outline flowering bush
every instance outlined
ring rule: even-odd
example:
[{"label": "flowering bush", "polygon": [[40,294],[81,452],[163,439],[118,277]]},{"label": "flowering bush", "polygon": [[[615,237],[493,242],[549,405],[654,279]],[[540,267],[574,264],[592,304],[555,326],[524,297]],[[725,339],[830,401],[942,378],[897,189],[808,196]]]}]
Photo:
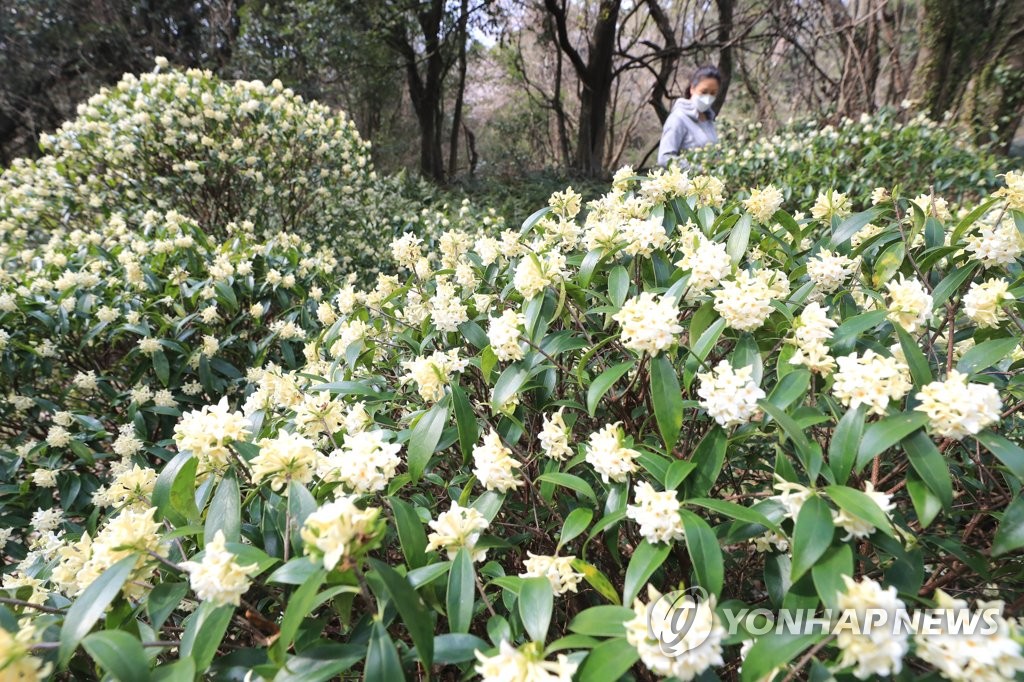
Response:
[{"label": "flowering bush", "polygon": [[409,228],[432,237],[463,222],[501,227],[495,212],[480,211],[466,203],[454,210],[428,196],[421,185],[397,176],[379,177],[371,165],[369,143],[361,139],[350,118],[315,102],[307,102],[277,81],[267,85],[259,81],[224,82],[206,71],[169,69],[165,60],[158,60],[156,71],[137,77],[130,74],[79,106],[77,118],[41,140],[44,155],[36,160],[18,159],[0,178],[0,232],[45,241],[77,230],[92,232],[112,220],[142,231],[171,210],[191,220],[215,240],[227,240],[242,230],[269,241],[282,234],[301,237],[307,245],[332,249],[343,271],[374,274],[386,259],[389,238]]},{"label": "flowering bush", "polygon": [[[9,246],[0,306],[5,374],[11,377],[3,496],[7,597],[0,609],[0,669],[34,677],[177,679],[325,680],[359,671],[368,680],[477,675],[487,680],[614,680],[632,670],[638,677],[853,675],[1011,678],[1024,669],[1018,626],[995,598],[1019,602],[1023,464],[1019,411],[1024,402],[1020,258],[1024,248],[1024,177],[1010,173],[1005,188],[955,217],[940,203],[875,192],[876,205],[856,214],[841,192],[824,192],[799,221],[766,188],[753,203],[728,202],[720,180],[668,171],[642,179],[619,173],[612,190],[582,211],[578,194],[559,192],[518,231],[476,235],[452,229],[429,247],[413,233],[392,243],[399,270],[367,290],[331,280],[332,261],[291,238],[265,244],[252,235],[214,246],[190,220],[157,216],[143,229],[120,227],[39,247]],[[965,637],[925,631],[883,638],[850,625],[794,636],[731,623],[737,609],[827,608],[894,613],[910,605],[985,612],[994,627]],[[96,338],[121,339],[119,362],[71,381],[64,363],[91,363]],[[166,406],[149,408],[154,382],[183,387]],[[705,592],[670,602],[661,597],[695,585]],[[100,319],[99,301],[119,303]]]},{"label": "flowering bush", "polygon": [[689,162],[719,177],[734,190],[761,188],[773,184],[786,192],[786,208],[797,210],[814,199],[822,187],[832,187],[858,202],[866,202],[874,187],[899,185],[907,196],[932,192],[954,201],[973,201],[999,187],[998,174],[1006,171],[1008,159],[995,155],[990,149],[970,146],[958,131],[919,114],[905,121],[903,112],[883,108],[874,115],[863,114],[857,121],[845,117],[838,125],[821,126],[817,121],[795,122],[768,136],[759,123],[731,126],[724,119],[720,145],[687,152]]}]

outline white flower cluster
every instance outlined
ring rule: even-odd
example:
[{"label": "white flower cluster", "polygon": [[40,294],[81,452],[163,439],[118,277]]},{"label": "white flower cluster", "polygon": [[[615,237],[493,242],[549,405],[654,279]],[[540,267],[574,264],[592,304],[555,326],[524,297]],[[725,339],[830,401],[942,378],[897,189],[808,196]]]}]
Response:
[{"label": "white flower cluster", "polygon": [[555,661],[545,661],[540,650],[531,643],[517,649],[504,638],[500,643],[498,654],[489,657],[479,650],[474,653],[478,661],[475,670],[483,682],[571,682],[578,666],[576,662],[571,662],[565,654],[558,654]]},{"label": "white flower cluster", "polygon": [[752,379],[752,366],[734,369],[728,361],[723,359],[709,372],[701,373],[696,376],[700,382],[698,389],[699,403],[717,423],[726,428],[749,422],[758,412],[757,401],[764,398],[766,394]]},{"label": "white flower cluster", "polygon": [[990,268],[1009,265],[1013,263],[1024,254],[1024,237],[1017,228],[1012,218],[1008,217],[995,224],[982,224],[977,233],[966,236],[967,251],[986,268]]},{"label": "white flower cluster", "polygon": [[379,508],[371,507],[364,510],[356,506],[354,496],[341,495],[331,502],[325,503],[307,517],[300,531],[305,553],[330,572],[341,563],[341,570],[346,570],[349,559],[371,544],[383,532]]},{"label": "white flower cluster", "polygon": [[522,257],[516,268],[513,279],[513,284],[516,290],[522,295],[524,300],[530,300],[549,285],[560,280],[564,276],[565,258],[559,251],[553,251],[544,255],[530,253]]},{"label": "white flower cluster", "polygon": [[474,562],[484,561],[486,554],[486,549],[474,549],[481,534],[490,524],[480,511],[472,507],[463,507],[453,501],[449,510],[440,514],[437,519],[429,522],[429,527],[433,530],[428,536],[427,552],[444,549],[449,560],[453,560],[460,549],[466,549]]},{"label": "white flower cluster", "polygon": [[548,579],[555,595],[561,595],[569,591],[576,592],[577,586],[583,579],[583,574],[573,570],[572,563],[576,556],[558,556],[538,555],[528,551],[528,557],[524,562],[524,572],[519,575],[523,577],[544,577]]},{"label": "white flower cluster", "polygon": [[519,340],[522,334],[521,328],[525,323],[525,316],[512,310],[505,309],[500,317],[490,318],[488,333],[488,339],[493,350],[499,361],[513,361],[520,360],[525,356]]},{"label": "white flower cluster", "polygon": [[750,197],[742,202],[745,209],[762,225],[767,225],[781,206],[783,199],[782,191],[770,184],[763,188],[750,190]]},{"label": "white flower cluster", "polygon": [[626,506],[626,516],[636,521],[640,527],[640,533],[650,544],[665,543],[681,540],[685,537],[679,503],[674,490],[656,491],[647,481],[640,481],[635,488],[635,504]]},{"label": "white flower cluster", "polygon": [[200,410],[192,410],[184,413],[175,426],[174,431],[174,438],[179,451],[190,451],[199,459],[199,472],[220,471],[226,467],[231,456],[229,446],[231,442],[243,440],[249,435],[248,421],[240,411],[230,411],[225,396],[215,405],[206,405]]},{"label": "white flower cluster", "polygon": [[845,406],[854,409],[861,405],[868,405],[870,414],[885,415],[890,402],[902,399],[912,386],[907,367],[897,359],[881,356],[869,349],[861,357],[854,353],[837,358],[839,369],[835,375],[832,390],[833,394],[842,401]]},{"label": "white flower cluster", "polygon": [[638,465],[634,460],[641,454],[635,450],[623,446],[623,434],[618,422],[607,425],[590,436],[585,459],[601,476],[605,484],[611,481],[624,482],[630,473],[637,471]]},{"label": "white flower cluster", "polygon": [[523,481],[517,478],[514,470],[521,467],[521,463],[514,459],[511,452],[501,441],[499,434],[493,429],[484,436],[482,443],[474,447],[472,453],[474,464],[473,473],[484,487],[488,490],[495,490],[503,493],[515,487],[523,485]]},{"label": "white flower cluster", "polygon": [[842,286],[844,282],[856,273],[860,265],[859,259],[855,259],[823,249],[807,261],[807,273],[809,277],[815,284],[816,289],[823,294],[829,294],[834,292]]},{"label": "white flower cluster", "polygon": [[382,491],[394,476],[401,461],[398,455],[402,445],[395,443],[389,443],[385,440],[386,432],[382,430],[352,432],[345,437],[342,447],[333,451],[329,455],[320,457],[317,466],[317,474],[326,482],[340,481],[351,493],[362,494]]},{"label": "white flower cluster", "polygon": [[223,530],[217,530],[212,541],[207,543],[202,561],[187,561],[181,563],[181,567],[188,571],[192,589],[201,600],[209,601],[219,606],[230,604],[238,606],[242,596],[250,587],[249,575],[256,570],[258,564],[239,565],[234,554],[226,549]]},{"label": "white flower cluster", "polygon": [[718,286],[731,270],[731,261],[725,244],[710,240],[688,222],[679,240],[679,246],[682,257],[674,263],[679,268],[690,271],[687,298],[692,298]]},{"label": "white flower cluster", "polygon": [[839,593],[837,606],[840,610],[855,614],[855,623],[840,622],[837,626],[837,643],[842,653],[840,667],[855,665],[853,673],[859,680],[898,674],[902,669],[902,659],[909,649],[908,632],[898,632],[892,627],[869,627],[868,611],[887,614],[886,623],[896,623],[897,613],[904,612],[906,605],[898,598],[896,588],[891,586],[883,590],[877,582],[867,577],[855,582],[848,575],[842,575],[846,590]]},{"label": "white flower cluster", "polygon": [[420,397],[426,402],[436,402],[442,399],[445,393],[445,387],[451,382],[452,374],[463,371],[468,364],[468,360],[459,358],[459,353],[457,349],[452,349],[446,352],[436,351],[428,356],[419,356],[414,359],[402,362],[402,366],[406,373],[402,380],[416,382]]},{"label": "white flower cluster", "polygon": [[563,413],[565,408],[563,407],[555,412],[544,416],[542,429],[538,436],[541,447],[546,456],[557,461],[562,461],[571,454],[572,450],[568,443],[569,431],[564,421]]},{"label": "white flower cluster", "polygon": [[659,299],[652,293],[645,292],[628,300],[612,318],[622,326],[622,340],[625,347],[640,353],[646,352],[655,355],[677,343],[677,338],[683,331],[683,327],[677,323],[678,309],[672,300],[664,295]]},{"label": "white flower cluster", "polygon": [[771,300],[783,298],[789,294],[789,283],[783,274],[773,270],[760,269],[752,273],[745,270],[738,271],[733,279],[721,282],[721,289],[714,291],[714,308],[726,322],[728,327],[742,331],[752,331],[763,325],[772,311]]},{"label": "white flower cluster", "polygon": [[[844,542],[854,538],[863,539],[874,533],[876,529],[874,525],[867,521],[841,508],[838,512],[834,512],[833,519],[834,524],[842,528],[847,533],[843,540]],[[875,490],[873,485],[870,481],[865,484],[864,494],[872,500],[887,516],[891,516],[891,512],[895,509],[895,505],[892,501],[890,495],[882,491]]]},{"label": "white flower cluster", "polygon": [[968,383],[968,376],[953,369],[945,381],[934,381],[924,386],[916,396],[920,402],[914,409],[927,414],[931,429],[940,436],[959,440],[968,435],[974,435],[1000,420],[1002,401],[995,386],[990,384]]},{"label": "white flower cluster", "polygon": [[921,282],[915,279],[907,280],[901,274],[900,279],[887,284],[890,300],[888,307],[888,319],[895,324],[901,325],[907,332],[912,333],[925,326],[932,316],[932,297],[925,290]]},{"label": "white flower cluster", "polygon": [[982,283],[972,282],[968,291],[963,297],[962,301],[965,314],[978,326],[984,328],[997,327],[1007,316],[1003,306],[1004,301],[1014,301],[1014,296],[1008,292],[1009,283],[1005,279],[993,278]]},{"label": "white flower cluster", "polygon": [[[697,603],[689,594],[676,599],[665,598],[648,583],[648,604],[643,603],[638,597],[633,604],[634,617],[624,623],[627,641],[636,649],[644,666],[659,676],[670,677],[686,682],[694,679],[710,667],[723,665],[723,642],[727,633],[715,611],[715,598]],[[679,623],[690,623],[689,627],[680,633]]]},{"label": "white flower cluster", "polygon": [[811,213],[812,217],[816,220],[829,221],[834,217],[842,219],[849,215],[852,210],[851,203],[849,199],[846,195],[835,190],[828,192],[823,192],[819,194],[812,208]]},{"label": "white flower cluster", "polygon": [[835,359],[830,356],[825,343],[833,337],[832,330],[838,324],[829,317],[827,311],[815,301],[806,306],[794,324],[794,343],[796,349],[789,362],[795,365],[804,365],[811,371],[827,376],[835,369]]},{"label": "white flower cluster", "polygon": [[320,455],[313,441],[299,434],[282,431],[275,438],[264,438],[258,441],[260,452],[250,463],[253,483],[257,484],[269,479],[272,488],[277,491],[282,491],[287,494],[286,488],[291,480],[303,484],[310,482],[316,470]]},{"label": "white flower cluster", "polygon": [[[919,632],[914,635],[915,654],[924,661],[932,665],[947,679],[956,682],[996,682],[1019,679],[1024,670],[1024,657],[1020,640],[1019,624],[1008,620],[1002,615],[1004,605],[1002,601],[977,602],[977,609],[984,612],[995,624],[994,631],[986,634],[979,628],[972,632],[955,632],[951,629],[939,633]],[[934,597],[937,608],[947,612],[947,622],[967,622],[971,616],[968,604],[965,600],[955,599],[941,590],[936,590]]]}]

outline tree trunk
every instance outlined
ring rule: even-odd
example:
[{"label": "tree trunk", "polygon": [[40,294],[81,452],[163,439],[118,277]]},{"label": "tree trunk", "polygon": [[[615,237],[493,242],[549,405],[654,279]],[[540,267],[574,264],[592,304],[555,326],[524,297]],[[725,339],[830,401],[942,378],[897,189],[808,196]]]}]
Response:
[{"label": "tree trunk", "polygon": [[450,139],[448,170],[448,178],[454,177],[457,171],[458,155],[458,145],[462,120],[462,113],[464,100],[467,66],[467,44],[468,0],[461,0],[457,31],[458,51],[458,76],[456,98],[453,110]]},{"label": "tree trunk", "polygon": [[726,99],[733,72],[733,48],[731,43],[734,21],[733,17],[735,5],[735,0],[716,0],[719,16],[719,23],[717,35],[717,39],[720,46],[718,67],[722,77],[719,92],[713,105],[715,113],[719,113]]}]

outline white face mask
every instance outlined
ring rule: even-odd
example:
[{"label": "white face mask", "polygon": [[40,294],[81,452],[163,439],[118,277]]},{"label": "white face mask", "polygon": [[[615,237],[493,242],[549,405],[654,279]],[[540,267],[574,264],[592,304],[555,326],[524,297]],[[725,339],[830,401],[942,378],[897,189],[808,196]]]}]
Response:
[{"label": "white face mask", "polygon": [[714,95],[698,95],[694,97],[696,109],[701,113],[708,111],[712,106],[716,98]]}]

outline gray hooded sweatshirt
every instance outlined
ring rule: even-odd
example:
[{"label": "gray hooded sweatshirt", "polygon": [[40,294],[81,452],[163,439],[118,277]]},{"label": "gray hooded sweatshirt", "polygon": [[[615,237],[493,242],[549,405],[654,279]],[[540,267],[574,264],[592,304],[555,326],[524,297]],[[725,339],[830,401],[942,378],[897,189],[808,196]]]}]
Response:
[{"label": "gray hooded sweatshirt", "polygon": [[[658,165],[665,166],[682,151],[716,143],[718,138],[714,123],[715,113],[711,108],[706,112],[707,120],[699,121],[699,114],[693,101],[689,99],[676,99],[669,116],[665,121],[659,147]],[[678,157],[677,162],[684,168],[688,167],[687,161]]]}]

